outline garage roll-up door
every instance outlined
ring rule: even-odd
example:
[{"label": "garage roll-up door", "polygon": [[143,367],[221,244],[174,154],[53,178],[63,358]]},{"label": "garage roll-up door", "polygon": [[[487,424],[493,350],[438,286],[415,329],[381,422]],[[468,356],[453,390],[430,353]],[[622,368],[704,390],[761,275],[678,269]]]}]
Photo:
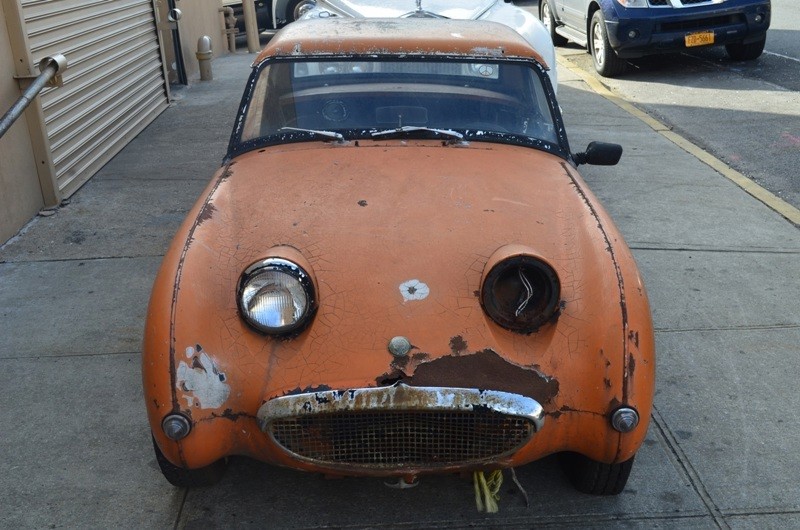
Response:
[{"label": "garage roll-up door", "polygon": [[65,197],[72,193],[98,170],[161,112],[167,107],[168,102],[152,0],[21,0],[31,54],[34,60],[60,53],[68,58],[69,66],[63,76],[64,87],[42,91],[41,101],[59,189]]}]

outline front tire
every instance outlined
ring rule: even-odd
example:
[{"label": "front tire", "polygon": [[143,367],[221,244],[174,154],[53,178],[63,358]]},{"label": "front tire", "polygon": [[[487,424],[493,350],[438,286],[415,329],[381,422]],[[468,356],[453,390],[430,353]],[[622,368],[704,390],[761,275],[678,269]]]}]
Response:
[{"label": "front tire", "polygon": [[580,492],[595,495],[616,495],[624,491],[634,460],[634,456],[624,462],[613,464],[606,464],[595,461],[577,453],[561,453],[558,458],[564,472],[574,487]]},{"label": "front tire", "polygon": [[755,42],[745,44],[743,43],[732,43],[724,45],[730,58],[734,61],[747,61],[756,59],[762,54],[766,40],[766,35],[765,37]]},{"label": "front tire", "polygon": [[187,469],[176,466],[169,461],[158,446],[153,437],[153,444],[157,462],[161,471],[164,476],[173,486],[185,488],[205,487],[213,485],[221,480],[227,468],[227,459],[222,459],[217,461],[208,466],[198,469]]},{"label": "front tire", "polygon": [[567,39],[557,33],[556,32],[557,23],[551,7],[549,0],[540,0],[540,19],[545,27],[547,29],[552,41],[555,46],[562,46],[567,43]]},{"label": "front tire", "polygon": [[588,39],[589,50],[592,56],[595,68],[598,74],[605,77],[614,77],[623,73],[627,67],[627,62],[619,58],[616,53],[612,48],[608,39],[606,25],[602,12],[599,8],[593,15],[590,24]]}]

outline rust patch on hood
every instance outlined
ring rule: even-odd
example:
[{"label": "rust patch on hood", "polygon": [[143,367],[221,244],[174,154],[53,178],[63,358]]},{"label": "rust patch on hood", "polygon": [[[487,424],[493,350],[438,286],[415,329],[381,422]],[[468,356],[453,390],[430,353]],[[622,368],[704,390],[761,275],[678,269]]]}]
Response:
[{"label": "rust patch on hood", "polygon": [[450,339],[449,345],[453,355],[459,355],[467,351],[468,346],[465,340],[460,336],[456,336]]},{"label": "rust patch on hood", "polygon": [[215,211],[216,211],[216,207],[211,202],[207,202],[203,207],[199,214],[197,218],[197,224],[199,225],[208,220],[212,218]]},{"label": "rust patch on hood", "polygon": [[550,403],[559,391],[559,384],[557,380],[549,378],[532,368],[526,368],[510,363],[491,350],[484,350],[470,355],[446,356],[419,365],[412,376],[403,381],[412,386],[440,386],[460,388],[474,388],[505,391],[533,398],[543,404]]}]

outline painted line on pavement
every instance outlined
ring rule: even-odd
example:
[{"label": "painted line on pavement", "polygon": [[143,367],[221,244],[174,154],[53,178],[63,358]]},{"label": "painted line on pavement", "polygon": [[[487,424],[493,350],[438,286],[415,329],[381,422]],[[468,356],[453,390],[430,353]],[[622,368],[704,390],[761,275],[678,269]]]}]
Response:
[{"label": "painted line on pavement", "polygon": [[758,184],[743,174],[737,171],[692,142],[669,129],[669,127],[652,116],[614,93],[597,79],[564,56],[557,56],[557,62],[578,76],[596,93],[602,96],[633,116],[641,120],[662,136],[727,178],[755,198],[796,225],[800,225],[800,210]]}]

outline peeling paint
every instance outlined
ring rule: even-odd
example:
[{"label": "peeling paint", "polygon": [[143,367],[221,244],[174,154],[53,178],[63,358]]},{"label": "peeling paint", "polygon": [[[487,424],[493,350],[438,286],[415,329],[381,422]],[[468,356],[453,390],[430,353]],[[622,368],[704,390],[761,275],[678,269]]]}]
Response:
[{"label": "peeling paint", "polygon": [[393,380],[399,380],[408,385],[424,387],[433,387],[437,386],[463,388],[478,388],[502,391],[530,397],[543,404],[549,404],[559,392],[559,382],[555,379],[547,376],[532,367],[523,367],[508,362],[492,350],[486,350],[473,354],[441,357],[432,361],[420,363],[411,377],[403,377],[403,372],[395,371],[380,377],[376,380],[385,384]]},{"label": "peeling paint", "polygon": [[177,388],[190,395],[183,396],[189,407],[196,405],[204,409],[215,409],[221,407],[230,395],[230,387],[226,382],[227,377],[216,365],[208,354],[189,346],[186,350],[186,357],[192,362],[181,361],[177,370]]},{"label": "peeling paint", "polygon": [[413,279],[402,283],[399,287],[400,292],[403,297],[404,301],[424,300],[430,293],[430,289],[426,284],[417,279]]},{"label": "peeling paint", "polygon": [[217,208],[211,202],[207,202],[203,207],[200,212],[197,218],[197,224],[199,225],[208,220],[212,219],[213,215]]},{"label": "peeling paint", "polygon": [[454,355],[459,355],[467,350],[468,346],[465,340],[460,336],[456,336],[450,339],[449,344],[451,351]]}]

